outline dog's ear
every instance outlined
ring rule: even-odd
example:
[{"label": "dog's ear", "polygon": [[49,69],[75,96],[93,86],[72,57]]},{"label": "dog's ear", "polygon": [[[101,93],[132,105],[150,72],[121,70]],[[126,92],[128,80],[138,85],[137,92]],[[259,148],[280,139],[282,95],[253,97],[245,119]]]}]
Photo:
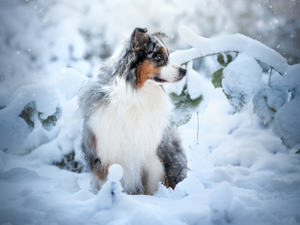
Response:
[{"label": "dog's ear", "polygon": [[147,28],[135,28],[135,29],[132,34],[131,39],[131,43],[132,41],[134,51],[141,51],[146,49],[149,39],[149,35],[147,33]]},{"label": "dog's ear", "polygon": [[155,36],[159,38],[167,38],[168,37],[165,33],[159,32],[155,32],[157,33],[153,33],[153,36]]}]

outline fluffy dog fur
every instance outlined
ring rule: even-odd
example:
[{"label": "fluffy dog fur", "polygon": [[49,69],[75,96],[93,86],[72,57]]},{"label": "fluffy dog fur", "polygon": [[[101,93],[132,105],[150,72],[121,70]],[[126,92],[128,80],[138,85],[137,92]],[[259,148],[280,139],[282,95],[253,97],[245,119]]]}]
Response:
[{"label": "fluffy dog fur", "polygon": [[179,138],[176,132],[169,122],[172,109],[170,102],[163,90],[161,83],[166,82],[170,83],[179,81],[185,76],[186,70],[171,62],[168,57],[169,53],[160,39],[167,36],[162,33],[147,34],[147,29],[136,28],[133,32],[130,39],[126,42],[123,50],[106,61],[100,70],[100,74],[97,79],[83,85],[79,93],[79,106],[84,118],[82,149],[85,154],[85,158],[94,176],[93,186],[94,190],[99,189],[106,180],[108,168],[111,164],[118,163],[124,168],[124,174],[121,182],[125,192],[132,194],[153,194],[157,189],[158,182],[162,182],[165,186],[174,188],[176,184],[184,179],[187,173],[187,160]]}]

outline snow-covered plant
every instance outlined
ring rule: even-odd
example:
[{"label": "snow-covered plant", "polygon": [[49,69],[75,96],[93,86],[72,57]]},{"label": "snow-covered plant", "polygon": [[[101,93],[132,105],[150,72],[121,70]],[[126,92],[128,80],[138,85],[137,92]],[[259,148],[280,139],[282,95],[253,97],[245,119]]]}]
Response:
[{"label": "snow-covered plant", "polygon": [[187,90],[187,84],[185,84],[180,95],[174,94],[176,93],[171,93],[169,96],[174,105],[174,112],[175,112],[172,118],[172,123],[178,126],[182,125],[186,123],[190,120],[192,115],[194,111],[196,111],[202,99],[201,95],[194,99],[193,100]]},{"label": "snow-covered plant", "polygon": [[[182,26],[179,30],[180,36],[194,48],[178,51],[171,54],[172,60],[182,65],[186,65],[192,61],[209,56],[216,56],[220,68],[212,74],[212,83],[215,88],[221,88],[234,109],[234,113],[238,112],[252,100],[254,112],[266,124],[274,120],[273,130],[281,139],[287,148],[291,149],[300,144],[300,64],[292,65],[288,65],[287,60],[274,50],[255,40],[240,34],[228,35],[223,37],[213,38],[207,38],[201,37],[192,32],[188,27]],[[267,79],[263,79],[264,75],[262,67],[268,66],[268,70]],[[192,68],[187,69],[192,70]]]},{"label": "snow-covered plant", "polygon": [[[80,172],[82,168],[79,157],[75,152],[81,152],[79,145],[80,130],[79,126],[80,118],[76,115],[77,105],[77,101],[75,96],[81,84],[86,78],[80,73],[74,69],[68,68],[55,76],[50,80],[46,80],[40,84],[36,84],[24,85],[17,89],[7,103],[7,105],[0,110],[0,151],[4,151],[13,154],[26,154],[32,152],[32,157],[39,157],[47,155],[43,159],[60,167],[67,167],[71,170]],[[49,154],[54,157],[49,157]]]},{"label": "snow-covered plant", "polygon": [[33,129],[34,127],[34,121],[36,121],[38,119],[41,123],[44,129],[48,130],[49,131],[56,125],[57,121],[61,116],[61,109],[60,107],[56,107],[56,110],[53,115],[51,115],[43,116],[43,113],[37,111],[35,101],[31,101],[33,102],[29,102],[24,108],[19,117],[23,118],[30,128]]},{"label": "snow-covered plant", "polygon": [[61,117],[61,110],[55,89],[50,87],[47,85],[25,85],[17,90],[12,97],[9,105],[0,111],[0,134],[2,138],[0,145],[0,150],[9,150],[15,152],[20,152],[22,144],[31,132],[33,131],[36,120],[41,123],[43,128],[49,131],[56,125],[56,121]]},{"label": "snow-covered plant", "polygon": [[191,118],[193,113],[199,109],[199,106],[203,99],[203,94],[205,87],[200,85],[204,82],[202,77],[193,69],[193,61],[186,64],[187,70],[187,75],[182,81],[178,83],[165,86],[167,92],[174,106],[174,112],[171,119],[173,125],[180,126],[187,123]]}]

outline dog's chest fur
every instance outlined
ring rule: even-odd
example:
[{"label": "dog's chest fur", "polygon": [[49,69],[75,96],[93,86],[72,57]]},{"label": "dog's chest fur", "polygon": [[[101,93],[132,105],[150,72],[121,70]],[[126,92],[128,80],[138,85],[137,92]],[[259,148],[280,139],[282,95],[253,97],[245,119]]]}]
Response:
[{"label": "dog's chest fur", "polygon": [[108,91],[109,95],[109,104],[103,106],[91,116],[88,123],[96,137],[97,143],[97,154],[101,161],[105,165],[109,165],[114,163],[118,163],[122,165],[124,169],[124,179],[127,182],[123,185],[126,190],[126,185],[132,186],[137,185],[141,185],[141,173],[147,172],[147,168],[151,166],[152,171],[157,165],[148,165],[159,162],[156,152],[158,146],[162,138],[164,130],[168,125],[172,107],[163,90],[158,85],[151,81],[147,81],[142,88],[135,90],[122,78],[117,78]]}]

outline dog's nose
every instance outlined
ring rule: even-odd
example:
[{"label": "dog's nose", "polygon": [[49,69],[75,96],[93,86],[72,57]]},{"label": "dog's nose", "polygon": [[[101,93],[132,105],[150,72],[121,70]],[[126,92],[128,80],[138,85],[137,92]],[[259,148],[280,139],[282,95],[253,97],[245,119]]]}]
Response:
[{"label": "dog's nose", "polygon": [[180,66],[179,71],[184,77],[186,74],[187,70],[181,67]]}]

